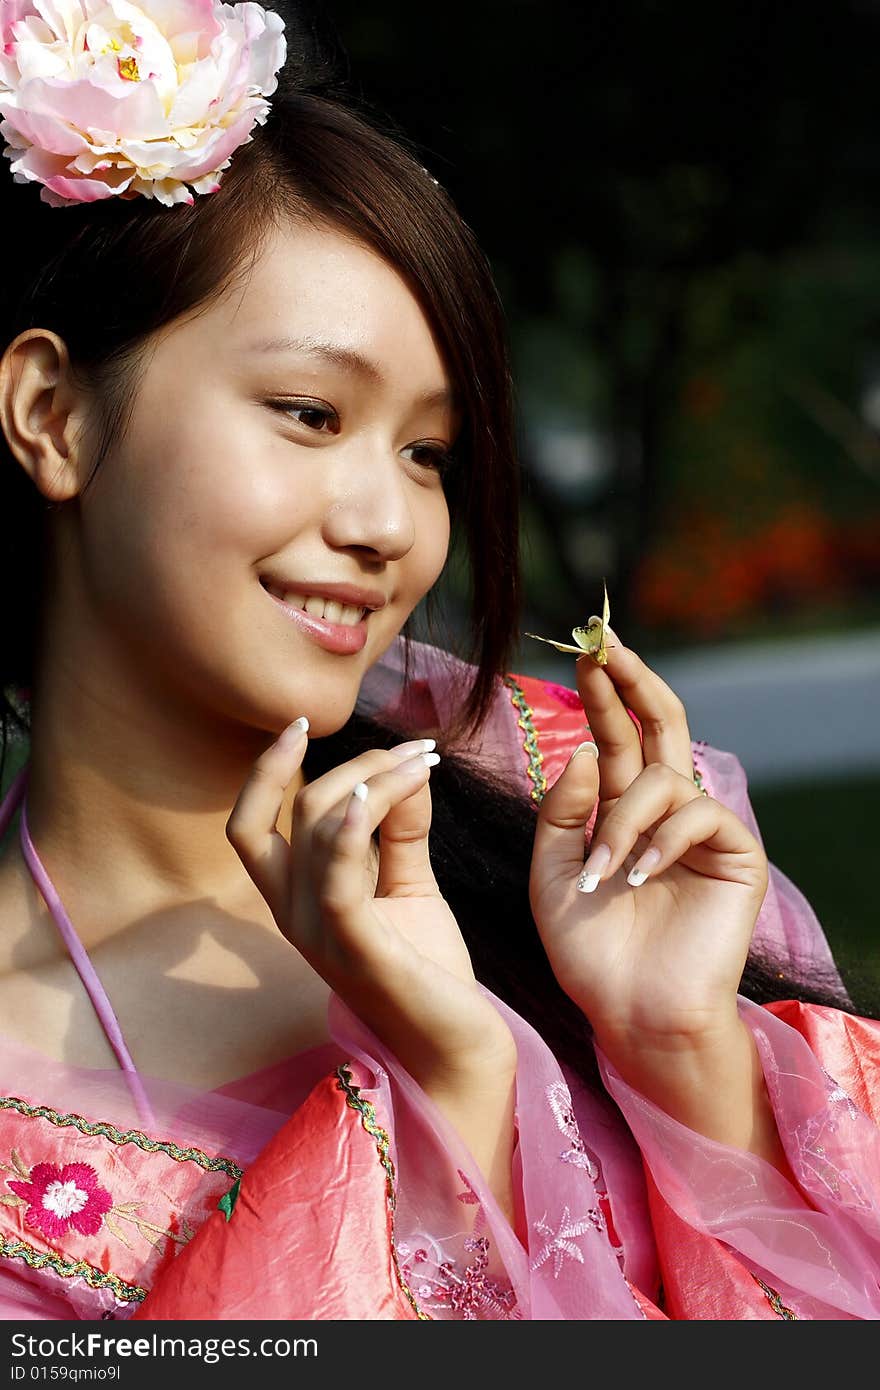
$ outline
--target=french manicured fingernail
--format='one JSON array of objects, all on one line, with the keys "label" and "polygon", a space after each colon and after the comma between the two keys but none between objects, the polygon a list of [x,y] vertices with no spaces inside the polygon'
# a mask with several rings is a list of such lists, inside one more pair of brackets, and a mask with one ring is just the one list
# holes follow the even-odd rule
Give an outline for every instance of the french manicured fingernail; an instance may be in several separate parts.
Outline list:
[{"label": "french manicured fingernail", "polygon": [[422,752],[404,759],[394,771],[398,774],[407,775],[413,775],[417,772],[421,773],[425,767],[431,768],[440,762],[440,755],[435,752]]},{"label": "french manicured fingernail", "polygon": [[277,739],[276,744],[279,748],[287,749],[293,747],[302,735],[307,733],[309,729],[309,721],[307,717],[301,716],[287,727]]},{"label": "french manicured fingernail", "polygon": [[599,756],[599,751],[598,747],[594,741],[589,740],[583,742],[577,746],[570,756],[569,763],[581,753],[589,751],[597,760]]},{"label": "french manicured fingernail", "polygon": [[359,823],[364,813],[362,804],[366,801],[368,794],[368,788],[365,783],[359,782],[354,787],[346,811],[344,819],[346,825],[355,825]]},{"label": "french manicured fingernail", "polygon": [[425,753],[433,751],[436,746],[436,741],[432,738],[421,738],[423,739],[412,740],[392,747],[389,751],[401,759],[406,759],[419,753]]},{"label": "french manicured fingernail", "polygon": [[593,849],[587,859],[576,883],[577,890],[586,893],[594,892],[599,883],[603,872],[609,863],[611,856],[610,847],[601,843]]},{"label": "french manicured fingernail", "polygon": [[634,887],[641,886],[647,879],[651,870],[659,861],[661,857],[660,850],[655,847],[648,848],[634,866],[627,877],[627,883]]}]

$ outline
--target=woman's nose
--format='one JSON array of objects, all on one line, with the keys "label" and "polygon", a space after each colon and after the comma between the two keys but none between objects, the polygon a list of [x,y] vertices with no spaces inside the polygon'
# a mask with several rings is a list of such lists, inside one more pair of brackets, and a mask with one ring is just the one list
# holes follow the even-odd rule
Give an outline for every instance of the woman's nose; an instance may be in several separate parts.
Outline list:
[{"label": "woman's nose", "polygon": [[408,496],[408,484],[402,470],[402,461],[389,449],[361,448],[340,467],[341,460],[336,460],[328,473],[329,492],[323,529],[326,541],[337,548],[354,547],[372,550],[384,560],[399,559],[409,551],[415,539],[414,519]]}]

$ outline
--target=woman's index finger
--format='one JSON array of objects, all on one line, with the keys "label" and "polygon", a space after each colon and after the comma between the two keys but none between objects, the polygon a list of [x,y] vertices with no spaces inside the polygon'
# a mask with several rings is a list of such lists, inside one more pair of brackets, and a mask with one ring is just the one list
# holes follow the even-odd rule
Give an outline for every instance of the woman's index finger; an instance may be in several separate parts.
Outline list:
[{"label": "woman's index finger", "polygon": [[599,801],[615,799],[622,795],[643,768],[644,760],[638,731],[615,687],[610,667],[611,655],[609,651],[609,665],[599,666],[589,654],[576,662],[576,681],[588,724],[599,750]]},{"label": "woman's index finger", "polygon": [[[632,649],[625,646],[616,635],[608,630],[612,640],[608,648],[608,664],[603,670],[613,684],[623,708],[637,717],[640,728],[644,763],[663,763],[689,778],[693,772],[691,737],[684,704],[667,683]],[[627,714],[630,724],[635,728],[632,718]]]}]

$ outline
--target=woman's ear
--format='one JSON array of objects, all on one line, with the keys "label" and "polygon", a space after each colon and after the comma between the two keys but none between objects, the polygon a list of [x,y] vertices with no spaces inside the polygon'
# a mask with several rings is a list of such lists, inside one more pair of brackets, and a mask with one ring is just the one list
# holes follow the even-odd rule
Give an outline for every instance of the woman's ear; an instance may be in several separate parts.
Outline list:
[{"label": "woman's ear", "polygon": [[0,362],[0,424],[12,453],[28,474],[41,495],[50,501],[61,502],[76,496],[80,490],[82,461],[77,448],[86,420],[85,399],[74,386],[68,350],[62,338],[50,330],[35,328],[19,334],[7,348]]}]

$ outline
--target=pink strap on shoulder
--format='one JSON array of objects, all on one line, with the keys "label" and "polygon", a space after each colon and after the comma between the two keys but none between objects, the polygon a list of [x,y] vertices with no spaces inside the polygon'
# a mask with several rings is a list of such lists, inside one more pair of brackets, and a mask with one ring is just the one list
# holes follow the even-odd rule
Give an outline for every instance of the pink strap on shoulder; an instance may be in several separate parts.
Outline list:
[{"label": "pink strap on shoulder", "polygon": [[20,836],[23,855],[33,877],[41,892],[108,1039],[124,1072],[128,1075],[144,1123],[154,1124],[154,1117],[141,1080],[126,1044],[116,1015],[108,996],[38,855],[29,832],[26,807],[26,787],[30,768],[26,764],[16,776],[0,808],[0,836],[4,832],[20,802]]}]

